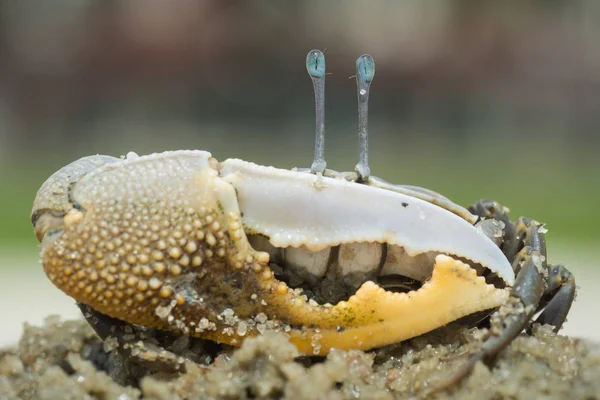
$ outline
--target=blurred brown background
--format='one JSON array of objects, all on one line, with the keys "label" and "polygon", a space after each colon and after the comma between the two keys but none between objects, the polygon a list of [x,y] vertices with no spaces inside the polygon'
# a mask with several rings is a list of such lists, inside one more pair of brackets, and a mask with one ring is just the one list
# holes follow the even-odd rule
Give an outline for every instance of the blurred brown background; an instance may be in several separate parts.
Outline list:
[{"label": "blurred brown background", "polygon": [[594,271],[578,255],[592,254],[600,237],[600,162],[597,155],[600,148],[600,4],[597,0],[547,1],[317,1],[90,1],[0,1],[0,251],[5,283],[17,267],[44,277],[35,261],[36,242],[28,219],[36,188],[54,171],[79,157],[99,153],[122,155],[131,150],[140,154],[186,148],[205,149],[219,159],[234,157],[284,168],[311,166],[314,137],[314,110],[312,86],[304,65],[306,52],[313,48],[327,50],[326,159],[331,169],[352,170],[357,160],[356,115],[355,60],[361,53],[372,53],[377,63],[370,104],[371,164],[373,173],[389,181],[427,186],[466,206],[480,198],[493,198],[510,206],[514,216],[527,215],[548,223],[550,252],[576,261],[575,270]]}]

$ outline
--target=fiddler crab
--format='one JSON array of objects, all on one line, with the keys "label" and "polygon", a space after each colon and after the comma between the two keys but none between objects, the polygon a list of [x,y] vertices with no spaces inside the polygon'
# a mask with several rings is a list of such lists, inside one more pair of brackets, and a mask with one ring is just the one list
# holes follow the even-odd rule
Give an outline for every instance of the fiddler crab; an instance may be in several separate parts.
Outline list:
[{"label": "fiddler crab", "polygon": [[57,171],[39,188],[30,217],[41,246],[41,258],[46,274],[57,287],[76,300],[101,339],[113,338],[124,354],[180,371],[185,367],[180,357],[160,348],[144,347],[135,332],[148,329],[239,346],[244,339],[271,330],[284,332],[304,355],[325,355],[332,349],[371,349],[410,339],[475,313],[490,309],[490,329],[480,349],[441,387],[449,387],[468,375],[479,360],[489,363],[522,331],[530,328],[535,314],[540,313],[535,322],[561,328],[575,296],[575,279],[564,266],[547,264],[543,225],[527,217],[510,222],[506,208],[494,201],[480,201],[466,210],[431,190],[413,186],[391,184],[371,175],[368,163],[368,97],[375,66],[372,56],[362,55],[356,62],[360,156],[354,172],[340,173],[327,169],[324,154],[324,112],[325,56],[316,49],[307,54],[306,65],[314,86],[316,105],[316,140],[314,161],[310,169],[284,170],[235,159],[219,162],[206,151],[172,151],[144,156],[129,153],[124,159],[98,155],[81,158]]}]

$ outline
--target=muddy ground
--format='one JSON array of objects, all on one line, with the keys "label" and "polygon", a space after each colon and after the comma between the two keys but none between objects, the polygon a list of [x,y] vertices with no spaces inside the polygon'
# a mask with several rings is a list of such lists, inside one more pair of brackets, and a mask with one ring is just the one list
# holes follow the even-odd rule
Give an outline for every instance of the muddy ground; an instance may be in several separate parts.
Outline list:
[{"label": "muddy ground", "polygon": [[[334,351],[326,358],[302,358],[282,334],[269,334],[253,339],[248,339],[240,349],[216,347],[213,343],[196,342],[194,350],[203,353],[198,359],[202,364],[186,363],[187,372],[183,374],[154,374],[124,359],[100,341],[84,321],[62,321],[57,317],[50,317],[42,327],[26,326],[18,345],[0,350],[0,399],[110,399],[121,400],[144,399],[233,399],[256,398],[321,399],[367,399],[422,398],[424,394],[466,361],[466,354],[481,344],[482,330],[448,328],[396,345],[370,352],[354,351]],[[431,398],[493,399],[600,399],[600,344],[553,334],[548,327],[535,327],[533,336],[521,335],[500,357],[493,368],[489,369],[482,364],[477,365],[473,375],[452,390],[437,394]]]}]

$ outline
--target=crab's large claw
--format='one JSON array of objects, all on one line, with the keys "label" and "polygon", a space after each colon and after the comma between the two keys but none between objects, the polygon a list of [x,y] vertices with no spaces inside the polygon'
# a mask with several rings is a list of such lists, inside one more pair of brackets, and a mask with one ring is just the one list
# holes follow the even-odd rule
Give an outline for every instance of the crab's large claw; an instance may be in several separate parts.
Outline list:
[{"label": "crab's large claw", "polygon": [[[203,151],[178,151],[116,161],[77,174],[77,182],[62,175],[53,177],[60,190],[40,189],[33,215],[48,213],[58,220],[40,226],[41,216],[33,222],[42,243],[42,260],[47,275],[62,291],[104,314],[132,323],[238,344],[245,338],[270,328],[286,332],[302,352],[321,355],[333,347],[365,349],[396,342],[427,332],[470,313],[500,306],[506,299],[509,291],[488,285],[467,262],[488,268],[510,286],[515,278],[511,267],[496,245],[463,219],[433,204],[399,193],[315,175],[258,166],[238,160],[217,161]],[[269,254],[251,248],[246,233],[264,234],[274,246],[318,249],[347,243],[378,242],[403,247],[408,255],[434,251],[438,253],[431,278],[417,291],[393,294],[367,280],[349,300],[332,305],[318,305],[276,279],[269,266]]]}]

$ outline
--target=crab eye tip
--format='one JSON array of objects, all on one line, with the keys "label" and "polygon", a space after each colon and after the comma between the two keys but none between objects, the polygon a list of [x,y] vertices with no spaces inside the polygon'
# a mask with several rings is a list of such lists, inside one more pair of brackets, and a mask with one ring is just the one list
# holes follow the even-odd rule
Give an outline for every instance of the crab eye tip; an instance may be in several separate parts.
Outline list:
[{"label": "crab eye tip", "polygon": [[356,62],[357,75],[365,82],[372,82],[375,72],[375,64],[374,60],[372,56],[368,54],[364,54],[359,57]]},{"label": "crab eye tip", "polygon": [[323,78],[325,74],[326,63],[324,54],[319,50],[314,49],[309,51],[306,58],[306,67],[308,72],[311,77],[316,78]]}]

